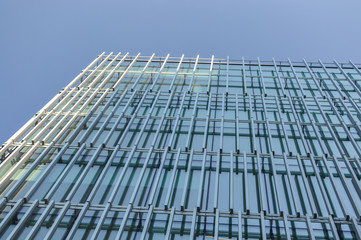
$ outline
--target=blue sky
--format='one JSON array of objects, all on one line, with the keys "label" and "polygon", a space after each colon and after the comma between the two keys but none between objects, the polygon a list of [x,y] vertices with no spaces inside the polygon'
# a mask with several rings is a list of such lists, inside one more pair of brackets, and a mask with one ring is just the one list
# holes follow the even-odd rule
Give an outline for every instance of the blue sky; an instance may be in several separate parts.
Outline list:
[{"label": "blue sky", "polygon": [[42,1],[38,0],[28,1],[11,1],[1,1],[0,8],[0,144],[4,142],[101,52],[123,52],[164,55],[168,54],[192,56],[199,54],[204,57],[210,57],[213,53],[218,57],[224,57],[254,59],[258,57],[267,61],[273,57],[284,60],[290,57],[293,61],[301,59],[331,61],[335,59],[341,62],[349,60],[361,64],[361,13],[361,1],[309,0],[237,0],[221,1],[203,0],[161,1],[157,0],[149,1],[81,1]]}]

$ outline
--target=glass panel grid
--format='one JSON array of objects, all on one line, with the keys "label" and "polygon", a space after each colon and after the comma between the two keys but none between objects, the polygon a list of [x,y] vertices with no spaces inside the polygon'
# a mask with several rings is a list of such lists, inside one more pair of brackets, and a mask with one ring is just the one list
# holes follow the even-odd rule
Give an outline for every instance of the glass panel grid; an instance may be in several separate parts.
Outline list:
[{"label": "glass panel grid", "polygon": [[286,61],[239,60],[180,56],[134,56],[119,53],[99,56],[79,75],[41,110],[0,149],[0,236],[5,239],[30,238],[61,239],[240,239],[361,239],[361,200],[361,130],[360,87],[361,73],[357,63],[296,62]]}]

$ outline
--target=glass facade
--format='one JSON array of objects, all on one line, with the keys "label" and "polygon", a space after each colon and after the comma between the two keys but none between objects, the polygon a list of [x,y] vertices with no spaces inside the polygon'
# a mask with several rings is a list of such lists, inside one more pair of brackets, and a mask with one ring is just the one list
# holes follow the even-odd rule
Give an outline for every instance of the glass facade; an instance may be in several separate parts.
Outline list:
[{"label": "glass facade", "polygon": [[203,239],[361,239],[361,64],[339,63],[277,61],[239,60],[195,57],[165,57],[102,53],[67,86],[63,89],[0,148],[0,239]]}]

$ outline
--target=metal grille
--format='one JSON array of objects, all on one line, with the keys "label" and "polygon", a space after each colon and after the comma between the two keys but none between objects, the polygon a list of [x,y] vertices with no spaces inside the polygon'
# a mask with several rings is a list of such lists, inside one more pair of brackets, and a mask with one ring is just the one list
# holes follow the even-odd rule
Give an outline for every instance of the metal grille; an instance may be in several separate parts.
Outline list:
[{"label": "metal grille", "polygon": [[360,162],[361,152],[361,78],[360,65],[352,63],[337,63],[277,61],[252,61],[211,58],[165,57],[102,53],[0,148],[0,239],[317,239],[361,239],[361,166]]}]

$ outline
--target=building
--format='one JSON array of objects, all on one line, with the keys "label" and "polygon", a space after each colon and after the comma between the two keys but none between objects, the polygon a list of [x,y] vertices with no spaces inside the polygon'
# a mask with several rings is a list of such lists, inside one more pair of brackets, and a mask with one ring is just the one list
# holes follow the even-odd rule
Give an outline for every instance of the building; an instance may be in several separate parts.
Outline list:
[{"label": "building", "polygon": [[165,57],[102,53],[0,148],[0,232],[0,239],[234,239],[361,239],[361,65],[351,63],[339,63],[277,61],[251,61],[195,57]]}]

